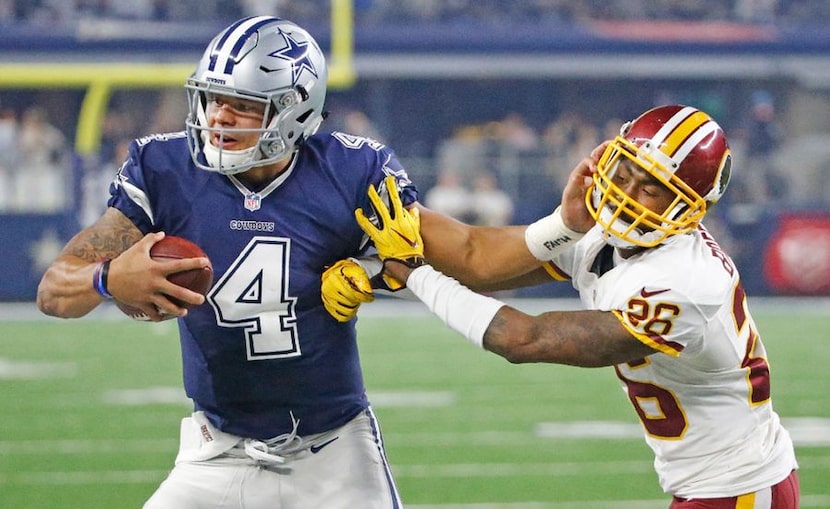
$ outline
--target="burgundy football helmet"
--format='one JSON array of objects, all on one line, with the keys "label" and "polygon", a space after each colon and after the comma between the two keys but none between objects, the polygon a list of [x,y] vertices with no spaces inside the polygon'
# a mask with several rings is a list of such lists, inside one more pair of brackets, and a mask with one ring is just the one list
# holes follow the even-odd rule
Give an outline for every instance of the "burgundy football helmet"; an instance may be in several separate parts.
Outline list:
[{"label": "burgundy football helmet", "polygon": [[[695,108],[681,105],[660,106],[645,112],[636,119],[623,125],[618,136],[608,146],[599,160],[593,183],[586,196],[588,210],[597,222],[605,229],[609,243],[619,247],[654,247],[673,235],[685,233],[695,229],[706,213],[709,205],[718,201],[723,194],[729,181],[731,169],[731,153],[723,130],[709,115]],[[676,196],[671,204],[663,211],[650,210],[629,196],[614,183],[614,176],[622,160],[629,160],[655,178]]]}]

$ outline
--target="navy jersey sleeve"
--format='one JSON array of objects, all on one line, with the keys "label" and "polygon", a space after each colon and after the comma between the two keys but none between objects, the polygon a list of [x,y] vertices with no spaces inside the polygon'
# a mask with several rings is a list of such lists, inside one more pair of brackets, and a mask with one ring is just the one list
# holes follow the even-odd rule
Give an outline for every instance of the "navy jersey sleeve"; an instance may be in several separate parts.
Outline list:
[{"label": "navy jersey sleeve", "polygon": [[[364,173],[363,184],[357,188],[357,193],[354,197],[356,208],[360,207],[370,219],[375,215],[368,196],[368,189],[370,185],[376,188],[382,197],[386,192],[384,180],[387,176],[395,177],[403,203],[406,207],[418,201],[418,189],[410,179],[405,168],[398,159],[392,149],[372,139],[339,132],[335,132],[330,135],[336,142],[328,146],[328,158],[332,163],[336,170],[348,168],[354,168],[354,163],[348,161],[360,160],[359,166]],[[369,244],[368,236],[363,236],[360,246],[360,255],[365,252]]]},{"label": "navy jersey sleeve", "polygon": [[[381,186],[383,179],[387,176],[394,176],[401,193],[403,204],[410,205],[418,200],[418,191],[414,183],[410,180],[406,170],[400,162],[392,149],[373,139],[339,132],[335,132],[330,135],[339,142],[339,150],[332,150],[331,154],[335,155],[334,160],[346,161],[350,158],[348,151],[355,151],[359,153],[363,163],[363,167],[368,171],[369,182],[377,188]],[[369,205],[368,196],[365,192],[361,204]]]},{"label": "navy jersey sleeve", "polygon": [[164,229],[157,219],[158,213],[155,207],[160,195],[175,196],[177,189],[183,186],[188,173],[195,177],[199,177],[189,162],[189,155],[186,148],[184,133],[158,134],[134,140],[130,145],[127,157],[110,186],[109,206],[116,208],[126,215],[144,234]]},{"label": "navy jersey sleeve", "polygon": [[[144,181],[140,166],[140,151],[135,140],[130,145],[127,158],[123,163],[109,188],[110,195],[107,205],[116,208],[126,215],[142,232],[147,233],[152,227],[149,206],[146,202],[146,195],[144,191]],[[142,204],[146,204],[143,208]]]}]

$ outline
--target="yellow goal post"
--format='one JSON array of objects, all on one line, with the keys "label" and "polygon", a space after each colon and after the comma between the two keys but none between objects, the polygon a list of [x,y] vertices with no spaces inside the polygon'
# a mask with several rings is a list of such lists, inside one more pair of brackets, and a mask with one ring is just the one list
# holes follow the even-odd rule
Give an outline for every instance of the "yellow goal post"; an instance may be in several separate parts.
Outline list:
[{"label": "yellow goal post", "polygon": [[[192,73],[196,63],[144,63],[108,62],[96,63],[84,62],[70,63],[62,62],[8,63],[0,62],[0,89],[86,89],[78,116],[75,141],[75,151],[81,155],[93,155],[100,149],[103,121],[113,89],[165,87],[183,85],[187,77]],[[352,86],[357,78],[353,63],[353,0],[331,0],[331,46],[328,58],[328,87],[335,89],[345,89]]]}]

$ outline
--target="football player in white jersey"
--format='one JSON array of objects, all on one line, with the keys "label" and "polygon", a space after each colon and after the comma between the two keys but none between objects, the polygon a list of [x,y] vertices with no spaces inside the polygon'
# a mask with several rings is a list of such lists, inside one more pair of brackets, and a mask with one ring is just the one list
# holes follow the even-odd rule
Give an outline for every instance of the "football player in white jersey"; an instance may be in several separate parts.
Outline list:
[{"label": "football player in white jersey", "polygon": [[[370,190],[373,207],[381,219],[379,226],[367,220],[362,210],[355,211],[358,222],[375,242],[387,276],[403,283],[439,317],[474,344],[516,363],[545,362],[588,367],[613,366],[644,430],[645,439],[655,454],[654,466],[662,489],[673,496],[671,509],[796,509],[799,498],[796,457],[790,437],[772,407],[768,359],[735,265],[701,222],[710,206],[722,196],[730,177],[731,155],[723,130],[709,115],[692,107],[676,105],[653,108],[622,127],[619,137],[602,145],[572,173],[559,209],[526,228],[525,247],[545,265],[525,279],[539,281],[539,275],[573,281],[586,311],[551,311],[534,317],[470,290],[426,263],[436,238],[434,232],[420,237],[418,208],[405,209],[393,192],[389,206]],[[465,239],[443,235],[441,249],[452,249],[471,266],[485,262],[465,248]]]}]

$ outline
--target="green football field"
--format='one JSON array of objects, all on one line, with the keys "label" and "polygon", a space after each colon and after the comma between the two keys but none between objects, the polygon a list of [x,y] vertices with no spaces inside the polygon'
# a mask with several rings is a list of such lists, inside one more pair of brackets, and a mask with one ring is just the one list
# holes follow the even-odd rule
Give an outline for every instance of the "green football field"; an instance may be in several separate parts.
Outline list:
[{"label": "green football field", "polygon": [[[586,369],[549,365],[514,365],[473,347],[415,304],[382,302],[367,306],[359,322],[361,353],[368,392],[383,427],[387,450],[406,506],[415,509],[642,509],[668,508],[668,497],[661,492],[651,465],[652,456],[641,436],[639,425],[610,368]],[[0,508],[139,508],[168,472],[177,450],[179,420],[190,411],[181,387],[181,370],[175,324],[137,323],[104,310],[80,320],[39,319],[29,306],[6,306],[0,318]],[[830,508],[830,307],[826,300],[773,301],[756,304],[749,300],[770,358],[775,406],[795,440],[801,465],[802,508]],[[548,301],[545,306],[563,306],[562,301]]]}]

